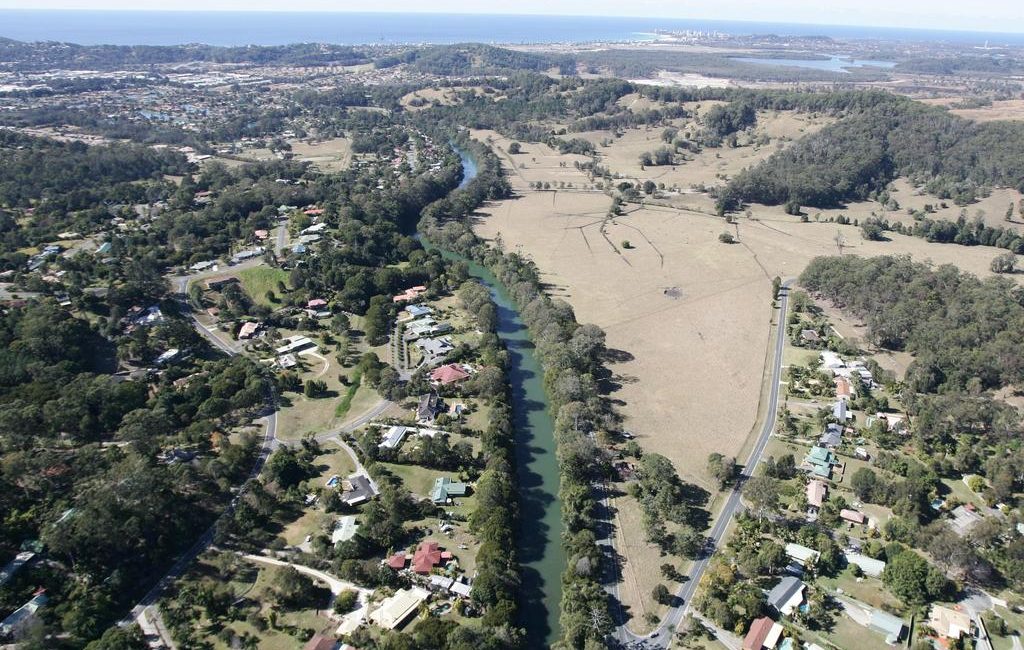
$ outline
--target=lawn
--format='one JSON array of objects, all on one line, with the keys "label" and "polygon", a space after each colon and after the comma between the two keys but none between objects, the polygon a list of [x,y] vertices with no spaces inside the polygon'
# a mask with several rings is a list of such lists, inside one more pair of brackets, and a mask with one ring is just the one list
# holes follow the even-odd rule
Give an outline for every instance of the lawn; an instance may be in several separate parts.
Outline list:
[{"label": "lawn", "polygon": [[860,582],[847,570],[841,573],[835,578],[819,578],[817,582],[834,594],[837,589],[841,589],[843,593],[849,595],[858,600],[873,607],[880,608],[885,605],[896,611],[902,610],[902,605],[898,599],[887,590],[879,579],[864,577]]},{"label": "lawn", "polygon": [[268,291],[273,292],[280,300],[280,292],[277,284],[281,282],[287,285],[289,276],[288,272],[282,269],[268,266],[257,266],[251,268],[240,270],[236,275],[239,279],[245,292],[255,303],[273,308],[280,307],[279,303],[275,303],[268,300],[266,295]]},{"label": "lawn", "polygon": [[448,475],[455,479],[457,475],[438,470],[429,469],[420,466],[380,462],[378,464],[402,479],[406,488],[415,495],[428,498],[433,488],[434,482],[437,477]]}]

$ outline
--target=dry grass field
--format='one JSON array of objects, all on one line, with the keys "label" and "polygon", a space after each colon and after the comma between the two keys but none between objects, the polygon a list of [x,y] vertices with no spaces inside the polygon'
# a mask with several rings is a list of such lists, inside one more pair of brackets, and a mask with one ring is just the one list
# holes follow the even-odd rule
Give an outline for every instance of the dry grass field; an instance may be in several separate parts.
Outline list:
[{"label": "dry grass field", "polygon": [[335,172],[347,169],[351,163],[352,155],[350,142],[344,138],[333,138],[328,140],[312,143],[304,141],[295,141],[291,143],[292,151],[298,161],[311,163],[315,167],[324,172]]},{"label": "dry grass field", "polygon": [[924,100],[924,103],[949,107],[951,113],[978,122],[983,122],[1003,120],[1024,120],[1024,100],[1019,99],[1013,100],[994,100],[991,105],[977,108],[956,108],[962,99],[958,97],[947,97]]},{"label": "dry grass field", "polygon": [[[536,262],[552,294],[568,300],[580,321],[602,325],[610,348],[626,352],[610,368],[614,376],[611,395],[625,419],[625,427],[635,433],[646,450],[668,456],[685,479],[714,491],[704,466],[709,452],[739,455],[757,422],[772,322],[770,291],[772,277],[796,277],[814,256],[837,254],[837,235],[844,241],[844,254],[863,255],[906,254],[938,264],[954,264],[976,275],[990,275],[989,264],[1001,249],[934,244],[893,233],[885,243],[864,241],[858,227],[813,221],[804,224],[778,207],[752,206],[750,219],[742,216],[734,226],[713,215],[713,200],[702,194],[672,195],[671,206],[628,206],[624,215],[606,220],[610,197],[596,191],[534,191],[528,183],[569,181],[587,186],[587,178],[572,167],[575,156],[562,156],[542,145],[524,143],[522,155],[507,156],[507,140],[480,131],[476,137],[490,136],[498,154],[510,165],[525,158],[526,166],[509,171],[517,197],[486,205],[475,226],[481,236],[492,240],[500,233],[506,250],[526,254]],[[642,613],[653,605],[649,594],[660,579],[656,562],[641,540],[620,538],[619,551],[626,557],[620,596],[640,627]],[[605,159],[635,160],[630,142],[647,142],[639,129],[602,152]],[[689,164],[676,171],[681,183],[691,184],[686,172],[702,173]],[[725,230],[737,236],[739,244],[722,244],[717,238]],[[895,357],[887,365],[899,373],[909,360]],[[631,517],[629,503],[619,501],[620,516]],[[782,129],[801,128],[791,122]],[[900,204],[913,200],[899,195]]]},{"label": "dry grass field", "polygon": [[[572,135],[586,139],[598,146],[601,165],[623,178],[641,181],[650,180],[668,187],[688,188],[697,184],[716,185],[730,178],[742,170],[763,160],[782,147],[829,124],[833,119],[824,116],[791,112],[761,111],[758,117],[758,123],[749,136],[741,136],[740,143],[746,145],[734,148],[725,147],[705,150],[698,154],[687,154],[692,160],[670,166],[641,166],[639,159],[644,152],[651,153],[666,144],[660,139],[664,127],[653,127],[629,129],[616,139],[611,131],[592,131]],[[683,133],[696,133],[701,127],[694,119],[673,120],[673,126]],[[628,109],[637,110],[653,107],[649,100],[627,96],[620,100]],[[698,117],[719,102],[687,103],[687,108]],[[766,137],[768,144],[754,144]],[[611,140],[609,147],[602,145]]]}]

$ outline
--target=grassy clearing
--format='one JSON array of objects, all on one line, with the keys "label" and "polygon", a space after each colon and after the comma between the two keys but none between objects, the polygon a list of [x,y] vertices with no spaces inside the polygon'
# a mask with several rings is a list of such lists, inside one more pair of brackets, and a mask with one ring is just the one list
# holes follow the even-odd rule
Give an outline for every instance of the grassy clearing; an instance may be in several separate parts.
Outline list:
[{"label": "grassy clearing", "polygon": [[255,303],[273,308],[280,306],[266,298],[269,290],[279,297],[278,282],[288,283],[288,273],[282,269],[266,266],[258,266],[239,271],[236,275],[239,279],[245,292]]}]

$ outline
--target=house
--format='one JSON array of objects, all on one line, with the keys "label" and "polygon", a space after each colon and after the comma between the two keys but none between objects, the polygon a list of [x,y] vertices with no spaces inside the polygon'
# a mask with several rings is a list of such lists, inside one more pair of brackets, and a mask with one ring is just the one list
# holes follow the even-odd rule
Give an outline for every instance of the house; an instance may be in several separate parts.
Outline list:
[{"label": "house", "polygon": [[430,374],[430,383],[436,386],[444,386],[463,381],[470,377],[470,373],[463,369],[462,365],[456,364],[448,364],[435,369]]},{"label": "house", "polygon": [[410,305],[405,308],[406,312],[410,314],[414,318],[418,318],[432,314],[433,310],[429,307],[418,305]]},{"label": "house", "polygon": [[788,543],[785,548],[786,554],[793,560],[803,565],[809,561],[816,562],[820,554],[818,551],[795,543]]},{"label": "house", "polygon": [[904,626],[902,620],[881,610],[872,608],[870,614],[867,627],[884,635],[887,643],[894,646],[899,640],[902,635],[902,631]]},{"label": "house", "polygon": [[787,576],[781,579],[770,591],[767,596],[767,603],[782,615],[790,615],[798,607],[803,603],[806,586],[802,581],[795,577]]},{"label": "house", "polygon": [[283,355],[296,352],[315,347],[315,343],[308,337],[304,336],[296,335],[284,339],[286,345],[276,348],[277,355]]},{"label": "house", "polygon": [[953,608],[938,604],[934,604],[931,608],[927,624],[942,638],[957,639],[964,635],[971,636],[971,618],[958,607]]},{"label": "house", "polygon": [[254,235],[255,239],[262,241],[269,238],[269,231],[264,229],[258,229],[254,231]]},{"label": "house", "polygon": [[145,310],[139,315],[134,318],[133,321],[137,326],[146,326],[164,323],[164,317],[159,306],[153,305]]},{"label": "house", "polygon": [[319,309],[323,308],[327,306],[327,301],[323,299],[312,299],[307,302],[306,308],[311,309]]},{"label": "house", "polygon": [[847,402],[844,400],[838,400],[833,406],[833,417],[843,424],[849,419],[849,415],[847,407]]},{"label": "house", "polygon": [[7,637],[13,637],[17,636],[27,628],[36,617],[38,610],[47,604],[48,598],[44,590],[38,590],[31,599],[0,622],[0,639]]},{"label": "house", "polygon": [[860,525],[865,523],[865,515],[858,511],[850,509],[842,509],[839,514],[840,518],[851,523]]},{"label": "house", "polygon": [[246,260],[256,258],[263,254],[263,249],[252,249],[240,251],[232,256],[231,261],[234,265]]},{"label": "house", "polygon": [[261,323],[253,321],[246,321],[239,330],[238,337],[239,340],[245,340],[253,338],[257,334],[261,327]]},{"label": "house", "polygon": [[403,338],[407,341],[413,341],[420,338],[424,338],[446,333],[452,331],[452,326],[445,322],[438,322],[430,317],[425,317],[412,322],[405,326]]},{"label": "house", "polygon": [[358,530],[359,526],[356,522],[355,516],[350,515],[348,516],[340,517],[336,522],[332,532],[331,540],[332,544],[337,544],[341,542],[347,541],[353,538]]},{"label": "house", "polygon": [[439,337],[441,338],[420,339],[414,344],[421,352],[423,356],[423,365],[428,366],[432,366],[441,361],[447,354],[453,350],[455,346],[449,337]]},{"label": "house", "polygon": [[813,508],[820,508],[827,497],[828,486],[822,481],[816,479],[808,482],[806,489],[806,497],[809,506]]},{"label": "house", "polygon": [[972,504],[958,506],[951,513],[953,520],[951,524],[955,533],[963,537],[978,523],[984,518],[976,512]]},{"label": "house", "polygon": [[886,565],[884,561],[878,560],[858,553],[848,552],[845,555],[847,563],[853,565],[858,566],[864,574],[870,577],[880,577]]},{"label": "house", "polygon": [[468,489],[468,485],[464,483],[453,481],[447,477],[440,477],[435,480],[433,489],[431,493],[431,499],[434,504],[447,504],[451,498],[466,496]]},{"label": "house", "polygon": [[416,411],[417,422],[427,424],[431,424],[442,407],[442,401],[436,393],[431,393],[420,396]]},{"label": "house", "polygon": [[783,631],[783,627],[770,618],[766,617],[761,617],[752,622],[742,645],[743,650],[761,650],[765,647],[769,650],[774,649]]},{"label": "house", "polygon": [[32,561],[36,554],[30,551],[25,551],[19,553],[8,563],[0,570],[0,588],[15,576],[15,574],[25,565]]},{"label": "house", "polygon": [[406,302],[414,300],[424,293],[425,293],[427,289],[426,286],[418,285],[405,290],[397,295],[393,296],[393,302],[395,303]]},{"label": "house", "polygon": [[423,541],[417,548],[413,556],[411,567],[414,572],[421,575],[428,575],[434,567],[441,566],[445,564],[453,558],[452,554],[447,551],[442,551],[438,543],[430,541]]},{"label": "house", "polygon": [[817,331],[812,329],[802,329],[800,334],[800,338],[805,341],[809,343],[817,343],[821,341],[821,337]]},{"label": "house", "polygon": [[[842,440],[843,426],[833,423],[828,423],[825,429],[819,439],[819,445],[828,448],[833,449],[841,445]],[[844,402],[839,403],[844,404]]]},{"label": "house", "polygon": [[420,587],[413,587],[409,589],[401,589],[392,596],[384,600],[378,608],[369,614],[369,619],[380,627],[389,630],[393,630],[399,627],[416,613],[421,603],[425,602],[430,596],[428,591]]},{"label": "house", "polygon": [[827,479],[831,479],[832,467],[839,463],[836,455],[830,450],[821,446],[815,446],[808,453],[803,462],[803,467],[816,476]]},{"label": "house", "polygon": [[395,449],[399,447],[410,430],[410,427],[400,426],[391,426],[382,438],[378,446],[385,449]]},{"label": "house", "polygon": [[376,494],[368,477],[360,474],[355,474],[340,482],[342,490],[342,501],[347,505],[354,506],[366,502]]},{"label": "house", "polygon": [[837,399],[842,400],[850,400],[856,398],[850,381],[846,377],[835,377],[835,390]]},{"label": "house", "polygon": [[340,642],[333,638],[319,634],[315,634],[303,647],[303,650],[338,650],[340,647]]},{"label": "house", "polygon": [[232,276],[216,279],[211,279],[206,282],[207,289],[213,291],[220,291],[227,286],[231,284],[239,284],[240,280],[236,277]]},{"label": "house", "polygon": [[276,360],[278,366],[283,369],[287,369],[292,368],[296,366],[298,362],[296,356],[293,354],[280,355]]},{"label": "house", "polygon": [[311,235],[320,233],[327,229],[327,224],[322,222],[310,226],[300,231],[300,235]]}]

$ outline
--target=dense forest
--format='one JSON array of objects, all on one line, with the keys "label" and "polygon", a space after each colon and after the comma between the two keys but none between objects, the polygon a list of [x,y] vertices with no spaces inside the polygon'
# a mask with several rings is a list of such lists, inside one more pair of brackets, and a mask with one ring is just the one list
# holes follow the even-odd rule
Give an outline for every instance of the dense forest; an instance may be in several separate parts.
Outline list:
[{"label": "dense forest", "polygon": [[975,123],[956,116],[943,109],[890,96],[888,100],[854,113],[781,151],[756,166],[739,173],[720,194],[719,205],[722,210],[735,210],[744,202],[775,204],[793,203],[818,207],[837,207],[847,201],[864,200],[896,177],[905,176],[915,181],[964,190],[960,186],[1002,186],[1024,189],[1024,160],[1017,154],[1024,146],[1024,124],[1003,121]]},{"label": "dense forest", "polygon": [[11,207],[30,207],[39,201],[41,210],[68,211],[93,207],[106,201],[117,202],[139,201],[146,198],[146,186],[135,184],[139,181],[159,179],[164,174],[183,174],[188,168],[185,156],[177,152],[155,149],[134,144],[121,144],[91,147],[79,142],[65,142],[25,136],[12,131],[0,130],[0,205]]}]

